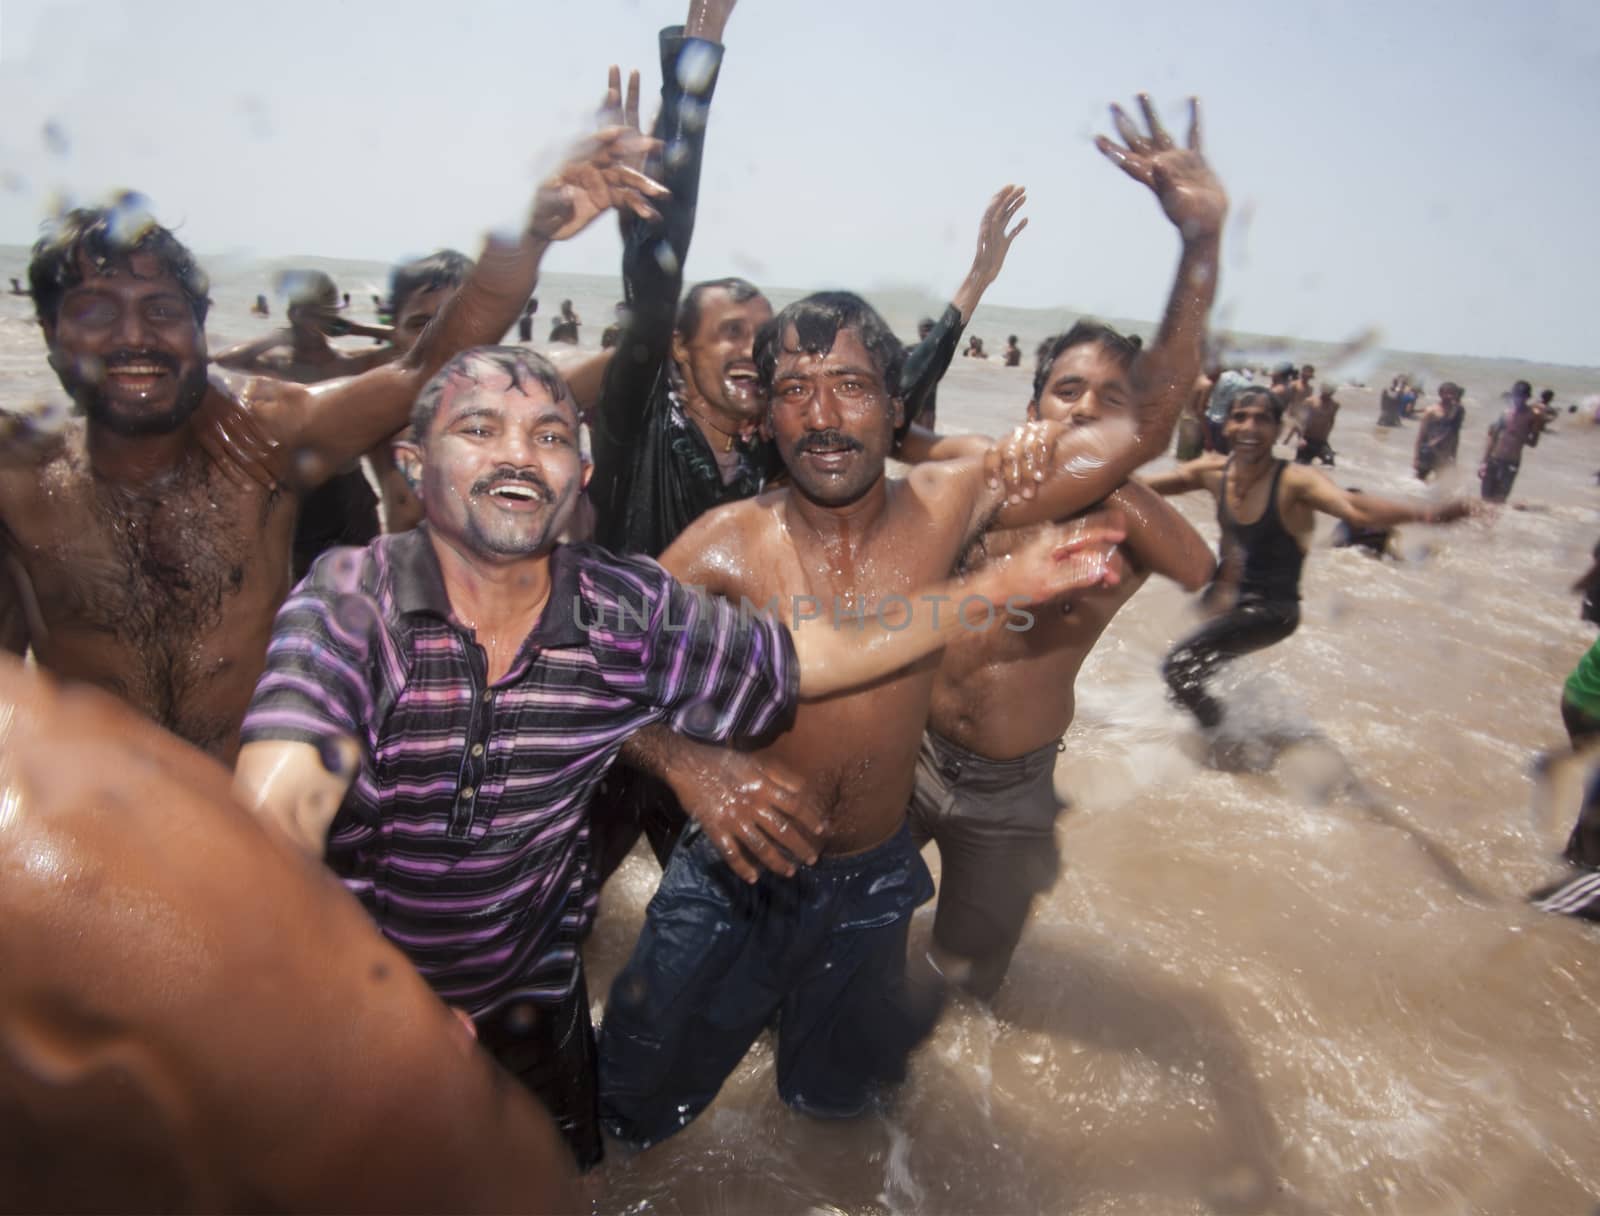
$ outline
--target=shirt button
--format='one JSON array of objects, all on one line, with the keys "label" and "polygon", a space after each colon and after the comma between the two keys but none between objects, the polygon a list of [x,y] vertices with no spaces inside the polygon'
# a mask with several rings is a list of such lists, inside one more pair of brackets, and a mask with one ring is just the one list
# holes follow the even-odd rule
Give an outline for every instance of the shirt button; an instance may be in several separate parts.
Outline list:
[{"label": "shirt button", "polygon": [[485,749],[483,743],[475,743],[470,750],[470,754],[474,757],[481,757],[484,753]]},{"label": "shirt button", "polygon": [[460,793],[460,798],[463,802],[471,800],[475,793],[475,788],[469,786],[462,789]]},{"label": "shirt button", "polygon": [[492,701],[493,697],[493,689],[485,689],[481,698],[484,703]]}]

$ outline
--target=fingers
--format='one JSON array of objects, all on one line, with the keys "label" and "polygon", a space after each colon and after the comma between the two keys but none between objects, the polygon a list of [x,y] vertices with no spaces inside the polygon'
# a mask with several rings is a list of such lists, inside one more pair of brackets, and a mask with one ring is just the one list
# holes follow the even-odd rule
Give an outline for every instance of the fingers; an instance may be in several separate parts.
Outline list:
[{"label": "fingers", "polygon": [[820,855],[820,840],[802,825],[799,819],[790,817],[782,808],[772,806],[757,810],[755,818],[755,826],[786,854],[808,865],[815,864]]},{"label": "fingers", "polygon": [[1096,136],[1095,144],[1099,151],[1131,177],[1148,186],[1153,183],[1153,174],[1147,163],[1130,154],[1105,136]]},{"label": "fingers", "polygon": [[[670,191],[664,186],[642,172],[630,166],[618,165],[609,168],[606,172],[607,179],[618,188],[632,190],[648,197],[662,199],[670,196]],[[650,141],[655,144],[660,141]]]},{"label": "fingers", "polygon": [[636,132],[640,130],[639,122],[640,110],[640,73],[636,69],[630,72],[625,105],[622,112],[622,124]]},{"label": "fingers", "polygon": [[1189,100],[1190,122],[1187,143],[1189,149],[1197,153],[1202,153],[1202,127],[1198,99],[1192,96]]},{"label": "fingers", "polygon": [[1158,116],[1149,95],[1141,92],[1136,96],[1149,131],[1153,150],[1163,150],[1174,147],[1172,139],[1165,129]]},{"label": "fingers", "polygon": [[760,878],[760,868],[751,861],[731,830],[725,827],[707,833],[723,860],[736,875],[747,884],[754,884]]},{"label": "fingers", "polygon": [[1130,151],[1140,155],[1148,154],[1151,150],[1151,143],[1138,129],[1119,104],[1113,103],[1110,108],[1111,115],[1119,136]]},{"label": "fingers", "polygon": [[1026,227],[1028,223],[1028,219],[1025,216],[1017,225],[1005,238],[1006,245],[1009,246],[1015,239]]},{"label": "fingers", "polygon": [[608,125],[617,122],[621,113],[622,100],[620,70],[618,65],[614,64],[609,67],[607,92],[599,111],[600,120]]}]

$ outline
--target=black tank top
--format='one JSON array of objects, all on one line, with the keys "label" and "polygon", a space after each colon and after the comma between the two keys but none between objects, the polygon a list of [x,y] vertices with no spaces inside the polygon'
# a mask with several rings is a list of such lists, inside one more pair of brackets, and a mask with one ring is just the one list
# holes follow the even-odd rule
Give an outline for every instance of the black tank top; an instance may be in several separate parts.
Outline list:
[{"label": "black tank top", "polygon": [[1241,524],[1228,507],[1227,486],[1229,468],[1224,470],[1218,504],[1218,519],[1222,535],[1223,555],[1238,554],[1234,561],[1242,560],[1238,586],[1239,599],[1298,603],[1304,553],[1294,536],[1283,524],[1278,507],[1279,483],[1288,462],[1277,459],[1271,481],[1266,506],[1260,518],[1252,524]]}]

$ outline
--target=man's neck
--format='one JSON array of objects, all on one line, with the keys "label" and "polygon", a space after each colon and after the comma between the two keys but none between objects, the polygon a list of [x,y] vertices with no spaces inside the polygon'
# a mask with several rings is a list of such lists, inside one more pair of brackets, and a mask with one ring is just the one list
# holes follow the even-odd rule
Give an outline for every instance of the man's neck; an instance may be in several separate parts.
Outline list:
[{"label": "man's neck", "polygon": [[330,362],[336,355],[325,335],[318,331],[291,327],[291,348],[296,361],[317,364]]},{"label": "man's neck", "polygon": [[1260,455],[1252,459],[1241,456],[1236,450],[1229,458],[1229,469],[1233,473],[1235,486],[1246,488],[1253,486],[1272,468],[1275,460],[1269,447]]},{"label": "man's neck", "polygon": [[158,435],[125,436],[90,421],[86,429],[86,448],[91,470],[98,479],[135,489],[159,484],[169,479],[185,464],[193,448],[191,427],[187,421],[172,432]]},{"label": "man's neck", "polygon": [[429,530],[428,537],[440,566],[447,597],[455,617],[482,637],[516,631],[521,637],[532,631],[541,616],[551,589],[550,560],[554,546],[533,556],[509,561],[488,560]]},{"label": "man's neck", "polygon": [[889,501],[887,478],[881,475],[867,492],[853,502],[842,506],[828,506],[808,499],[798,487],[791,485],[785,500],[785,511],[792,528],[809,535],[830,549],[840,546],[853,550],[869,537],[887,509]]},{"label": "man's neck", "polygon": [[724,453],[731,451],[744,427],[743,420],[730,416],[707,400],[697,389],[691,376],[680,367],[681,395],[684,412],[696,427],[713,452]]}]

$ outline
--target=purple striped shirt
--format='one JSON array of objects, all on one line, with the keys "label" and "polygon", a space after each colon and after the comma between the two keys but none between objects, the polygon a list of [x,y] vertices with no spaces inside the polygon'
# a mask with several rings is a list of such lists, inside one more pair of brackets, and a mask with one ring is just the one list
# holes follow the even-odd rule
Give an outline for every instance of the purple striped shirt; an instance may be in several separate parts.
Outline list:
[{"label": "purple striped shirt", "polygon": [[485,654],[452,613],[426,527],[323,555],[277,615],[264,673],[243,725],[243,743],[294,739],[328,749],[342,735],[359,744],[362,765],[331,827],[326,861],[442,996],[479,1017],[513,998],[549,1003],[571,994],[577,982],[578,943],[597,905],[588,865],[588,808],[593,792],[630,734],[657,720],[709,743],[762,734],[787,717],[798,697],[798,667],[790,634],[780,623],[684,588],[650,558],[620,558],[590,544],[559,546],[551,557],[551,599],[505,678],[489,686]]}]

